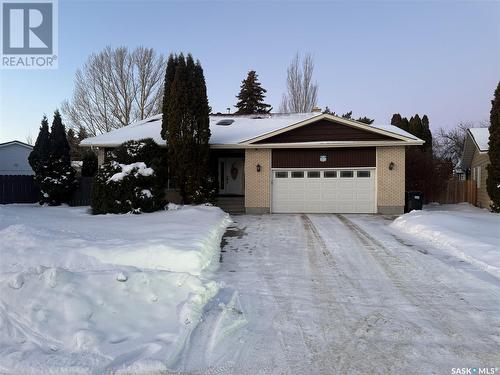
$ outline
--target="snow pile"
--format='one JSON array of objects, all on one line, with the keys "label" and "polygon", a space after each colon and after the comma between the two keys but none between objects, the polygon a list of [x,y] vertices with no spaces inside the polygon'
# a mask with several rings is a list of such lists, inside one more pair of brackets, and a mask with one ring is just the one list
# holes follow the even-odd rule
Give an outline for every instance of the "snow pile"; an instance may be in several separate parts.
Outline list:
[{"label": "snow pile", "polygon": [[454,255],[477,266],[500,278],[500,215],[489,212],[483,209],[476,208],[468,204],[459,204],[457,205],[429,205],[422,211],[413,211],[398,218],[392,223],[391,227],[408,234],[414,235],[422,239],[432,241],[433,245],[440,246]]},{"label": "snow pile", "polygon": [[210,270],[216,268],[221,238],[230,220],[229,216],[217,208],[198,206],[143,215],[113,215],[91,216],[83,208],[51,207],[47,208],[29,205],[0,206],[0,365],[1,373],[112,373],[116,372],[137,373],[164,371],[177,360],[179,354],[189,342],[189,336],[198,323],[204,306],[219,291],[219,285],[210,278]]},{"label": "snow pile", "polygon": [[108,183],[112,181],[115,182],[122,181],[127,175],[133,174],[136,178],[140,175],[145,176],[151,176],[154,174],[154,170],[151,168],[146,166],[145,162],[138,162],[130,164],[121,164],[113,160],[112,165],[121,168],[121,172],[116,173],[110,177],[107,181]]}]

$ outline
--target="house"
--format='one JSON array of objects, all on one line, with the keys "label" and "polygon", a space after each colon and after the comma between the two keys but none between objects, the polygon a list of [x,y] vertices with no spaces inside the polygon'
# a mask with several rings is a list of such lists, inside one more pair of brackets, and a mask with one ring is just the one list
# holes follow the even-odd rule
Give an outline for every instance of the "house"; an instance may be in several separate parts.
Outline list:
[{"label": "house", "polygon": [[[395,214],[402,213],[404,208],[405,178],[405,146],[420,145],[425,142],[392,125],[369,125],[329,114],[306,113],[302,114],[277,114],[248,116],[220,115],[210,115],[210,131],[211,164],[218,181],[220,198],[233,197],[240,199],[247,213],[371,213]],[[160,146],[166,143],[160,136],[161,124],[161,114],[80,142],[82,146],[99,147],[99,162],[104,162],[105,151],[117,146],[126,141],[152,137]]]},{"label": "house", "polygon": [[471,128],[467,130],[462,157],[460,163],[461,168],[469,173],[466,173],[467,179],[475,181],[477,194],[476,205],[480,207],[489,208],[491,204],[491,200],[488,194],[486,184],[487,172],[486,167],[490,162],[488,154],[489,132],[489,128]]},{"label": "house", "polygon": [[34,173],[28,161],[28,158],[33,148],[31,145],[16,140],[4,143],[0,143],[0,175],[33,175]]}]

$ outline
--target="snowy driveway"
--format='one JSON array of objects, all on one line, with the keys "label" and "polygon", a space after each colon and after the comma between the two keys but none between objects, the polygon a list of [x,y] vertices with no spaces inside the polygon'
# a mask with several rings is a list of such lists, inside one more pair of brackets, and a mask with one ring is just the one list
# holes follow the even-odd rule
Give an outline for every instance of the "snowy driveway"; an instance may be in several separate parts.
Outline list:
[{"label": "snowy driveway", "polygon": [[[408,237],[402,238],[387,226],[392,221],[381,216],[357,215],[274,215],[252,216],[234,216],[235,225],[227,232],[220,271],[220,280],[238,291],[240,304],[236,311],[247,319],[247,325],[234,331],[228,326],[226,335],[207,346],[192,345],[193,353],[187,353],[180,369],[202,373],[210,366],[209,373],[268,374],[387,374],[406,373],[451,374],[453,368],[500,368],[500,280],[438,249],[411,242]],[[211,329],[208,318],[191,339],[193,344]]]}]

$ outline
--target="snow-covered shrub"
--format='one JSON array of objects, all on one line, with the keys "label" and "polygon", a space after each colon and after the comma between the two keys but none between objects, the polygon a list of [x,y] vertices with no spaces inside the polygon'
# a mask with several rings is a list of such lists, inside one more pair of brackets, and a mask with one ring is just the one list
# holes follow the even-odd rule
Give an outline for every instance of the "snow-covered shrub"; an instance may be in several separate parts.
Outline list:
[{"label": "snow-covered shrub", "polygon": [[197,204],[210,203],[214,203],[216,199],[218,188],[217,184],[216,179],[209,175],[205,180],[202,181],[201,185],[194,189],[190,189],[194,192],[188,196],[191,203]]},{"label": "snow-covered shrub", "polygon": [[113,151],[111,160],[100,167],[97,174],[94,178],[91,195],[92,212],[96,214],[115,213],[132,213],[151,212],[163,208],[165,204],[164,197],[164,191],[166,179],[166,152],[157,145],[150,139],[126,142]]}]

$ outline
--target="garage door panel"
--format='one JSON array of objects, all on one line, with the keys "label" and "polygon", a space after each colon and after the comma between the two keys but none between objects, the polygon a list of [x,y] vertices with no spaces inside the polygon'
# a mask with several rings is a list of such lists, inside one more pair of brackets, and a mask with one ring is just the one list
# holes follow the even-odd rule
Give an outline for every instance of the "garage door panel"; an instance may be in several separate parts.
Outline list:
[{"label": "garage door panel", "polygon": [[[366,168],[361,171],[356,169],[350,170],[337,170],[319,171],[295,170],[286,172],[287,178],[277,178],[274,172],[272,179],[272,206],[273,212],[280,213],[375,213],[375,170]],[[299,178],[292,178],[293,174]]]}]

